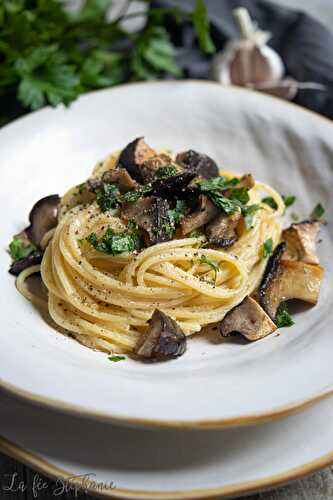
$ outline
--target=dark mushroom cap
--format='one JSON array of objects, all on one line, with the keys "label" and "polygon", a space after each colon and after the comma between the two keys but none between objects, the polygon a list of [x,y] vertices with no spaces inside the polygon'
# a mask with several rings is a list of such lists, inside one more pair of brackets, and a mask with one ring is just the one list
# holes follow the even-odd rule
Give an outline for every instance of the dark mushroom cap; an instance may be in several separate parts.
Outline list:
[{"label": "dark mushroom cap", "polygon": [[[279,272],[280,263],[283,254],[286,248],[286,242],[281,242],[275,249],[273,253],[270,257],[267,263],[266,267],[258,292],[259,303],[264,309],[267,313],[268,308],[267,299],[267,292],[272,282],[275,278]],[[270,314],[271,318],[273,316]]]},{"label": "dark mushroom cap", "polygon": [[175,198],[182,199],[186,198],[186,189],[188,185],[195,177],[195,173],[190,171],[185,171],[183,172],[165,179],[155,181],[152,186],[152,194],[161,198],[174,200]]},{"label": "dark mushroom cap", "polygon": [[192,171],[197,175],[207,179],[211,177],[215,177],[219,175],[219,170],[217,165],[215,161],[207,155],[199,153],[193,150],[189,150],[178,154],[176,158],[176,162]]},{"label": "dark mushroom cap", "polygon": [[32,208],[29,215],[30,226],[25,229],[26,233],[29,239],[34,245],[39,246],[44,235],[51,229],[57,225],[58,207],[61,198],[57,195],[50,195],[39,200]]},{"label": "dark mushroom cap", "polygon": [[18,276],[22,271],[31,266],[40,264],[42,260],[42,253],[38,251],[34,251],[26,257],[22,259],[16,261],[12,263],[11,267],[10,265],[9,273],[13,275]]},{"label": "dark mushroom cap", "polygon": [[166,360],[181,356],[186,351],[186,337],[176,321],[156,308],[149,322],[149,327],[144,337],[138,346],[136,351],[138,356],[148,359],[157,360]]},{"label": "dark mushroom cap", "polygon": [[146,144],[143,137],[139,137],[134,140],[127,145],[122,151],[119,156],[118,161],[116,166],[119,167],[125,168],[131,176],[134,179],[139,182],[143,182],[142,172],[141,168],[145,161],[155,156],[156,152]]}]

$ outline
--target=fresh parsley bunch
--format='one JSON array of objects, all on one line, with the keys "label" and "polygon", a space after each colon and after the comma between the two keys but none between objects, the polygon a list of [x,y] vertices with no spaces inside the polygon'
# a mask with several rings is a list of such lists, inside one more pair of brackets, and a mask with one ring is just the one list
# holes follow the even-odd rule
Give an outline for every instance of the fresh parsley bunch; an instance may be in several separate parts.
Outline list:
[{"label": "fresh parsley bunch", "polygon": [[[181,7],[167,8],[154,8],[149,0],[141,0],[142,8],[129,14],[128,9],[133,0],[127,0],[122,11],[116,19],[108,20],[108,13],[112,0],[84,0],[80,10],[73,12],[67,9],[65,0],[1,0],[0,5],[0,121],[3,123],[29,109],[33,110],[48,104],[55,106],[61,103],[68,105],[81,94],[89,90],[118,84],[129,81],[156,79],[166,74],[181,77],[181,70],[177,65],[175,59],[175,48],[164,25],[165,15],[172,16],[177,20],[185,20],[192,22],[196,31],[199,45],[203,51],[210,53],[215,50],[210,37],[207,13],[204,0],[197,0],[194,12],[184,12]],[[129,18],[144,16],[146,20],[142,29],[134,33],[125,29],[123,22]]]}]

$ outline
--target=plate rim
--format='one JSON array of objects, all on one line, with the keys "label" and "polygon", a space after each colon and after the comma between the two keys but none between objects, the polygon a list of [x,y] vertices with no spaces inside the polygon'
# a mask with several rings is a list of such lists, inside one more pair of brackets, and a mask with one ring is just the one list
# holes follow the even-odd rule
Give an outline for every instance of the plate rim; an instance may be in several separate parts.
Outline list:
[{"label": "plate rim", "polygon": [[[115,488],[114,490],[102,487],[98,491],[86,484],[86,490],[90,495],[101,498],[123,499],[128,500],[153,500],[157,499],[164,500],[214,500],[229,498],[234,498],[235,496],[252,494],[281,486],[295,480],[297,480],[316,472],[333,463],[333,450],[315,459],[277,474],[272,475],[256,480],[244,481],[221,487],[209,488],[203,488],[191,490],[157,491],[138,490],[123,488]],[[0,435],[0,452],[29,466],[53,480],[61,478],[70,478],[74,475],[70,472],[61,468],[37,454],[26,449],[7,439]]]},{"label": "plate rim", "polygon": [[[299,412],[333,394],[333,384],[322,391],[304,399],[267,411],[220,419],[211,419],[187,421],[183,420],[167,420],[140,418],[123,416],[113,416],[104,412],[93,411],[83,405],[65,402],[61,400],[47,397],[25,389],[20,388],[0,378],[0,388],[12,395],[30,403],[63,412],[113,423],[120,425],[145,427],[195,429],[216,429],[257,424],[267,422]],[[168,81],[163,80],[132,82],[107,88],[100,89],[83,94],[80,98],[88,98],[91,94],[111,92],[131,86],[148,86],[156,84],[186,85],[186,84],[207,85],[249,94],[254,94],[268,100],[273,100],[276,104],[297,109],[302,113],[320,120],[333,128],[333,121],[326,117],[299,105],[262,92],[235,85],[225,86],[215,81],[194,79]],[[10,127],[29,119],[33,115],[44,113],[53,109],[49,106],[30,112],[23,116],[13,120],[8,124],[0,128],[0,134]]]}]

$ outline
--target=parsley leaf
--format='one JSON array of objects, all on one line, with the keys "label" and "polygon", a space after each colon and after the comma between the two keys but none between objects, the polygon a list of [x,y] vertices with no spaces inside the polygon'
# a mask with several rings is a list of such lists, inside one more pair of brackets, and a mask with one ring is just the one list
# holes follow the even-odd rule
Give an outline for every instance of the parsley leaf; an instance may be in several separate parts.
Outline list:
[{"label": "parsley leaf", "polygon": [[314,208],[310,215],[310,218],[314,220],[316,220],[321,219],[325,212],[325,210],[321,203],[318,203]]},{"label": "parsley leaf", "polygon": [[94,232],[87,236],[86,240],[98,251],[109,254],[114,255],[126,252],[132,252],[137,249],[140,245],[140,239],[137,230],[132,230],[133,226],[131,225],[132,232],[114,233],[113,229],[110,227],[106,230],[105,234],[99,239]]},{"label": "parsley leaf", "polygon": [[119,201],[122,203],[132,202],[136,202],[139,199],[147,194],[149,194],[152,189],[152,187],[150,183],[147,184],[142,186],[138,189],[134,191],[129,191],[125,193],[119,197]]},{"label": "parsley leaf", "polygon": [[261,209],[261,206],[258,204],[251,204],[253,205],[248,205],[243,207],[242,209],[242,213],[244,217],[244,220],[246,228],[248,229],[252,228],[254,215],[257,211]]},{"label": "parsley leaf", "polygon": [[26,257],[36,249],[36,247],[32,244],[26,241],[21,238],[15,236],[9,245],[9,252],[13,261],[16,261],[22,259]]},{"label": "parsley leaf", "polygon": [[238,178],[234,178],[228,179],[226,177],[222,176],[218,176],[216,177],[212,177],[206,180],[202,181],[201,180],[198,184],[201,191],[202,192],[209,192],[213,190],[218,190],[223,191],[233,187],[239,183],[240,182]]},{"label": "parsley leaf", "polygon": [[273,250],[273,242],[272,238],[269,238],[263,243],[262,252],[264,258],[265,258],[272,254]]},{"label": "parsley leaf", "polygon": [[276,210],[278,207],[277,203],[275,201],[272,197],[266,197],[261,200],[261,201],[269,206],[273,209]]},{"label": "parsley leaf", "polygon": [[184,217],[187,206],[185,201],[183,200],[177,200],[175,209],[172,209],[168,211],[168,215],[171,223],[174,225],[178,224],[183,217]]},{"label": "parsley leaf", "polygon": [[192,15],[192,19],[196,32],[198,39],[199,45],[202,50],[208,54],[211,54],[215,52],[215,47],[212,40],[210,35],[208,14],[206,6],[204,0],[197,0],[196,3],[195,9]]},{"label": "parsley leaf", "polygon": [[286,196],[282,195],[282,198],[284,202],[286,208],[292,205],[293,205],[296,200],[296,197],[293,195]]},{"label": "parsley leaf", "polygon": [[164,165],[158,168],[158,169],[155,175],[155,179],[163,179],[176,175],[177,171],[177,167],[175,165],[169,164],[168,165]]},{"label": "parsley leaf", "polygon": [[205,264],[206,264],[212,268],[214,272],[214,283],[216,283],[217,275],[217,274],[220,270],[219,266],[213,261],[206,256],[207,255],[202,255],[200,258],[200,263]]},{"label": "parsley leaf", "polygon": [[277,327],[279,328],[292,326],[294,323],[294,321],[288,310],[288,308],[286,302],[282,302],[279,306],[276,314],[275,321]]},{"label": "parsley leaf", "polygon": [[15,70],[21,79],[18,88],[18,98],[24,106],[29,107],[34,110],[44,105],[48,102],[55,106],[61,103],[67,105],[79,95],[79,76],[76,74],[74,66],[67,64],[67,59],[65,54],[59,50],[58,45],[54,44],[53,45],[37,47],[32,49],[26,56],[18,58],[15,64]]},{"label": "parsley leaf", "polygon": [[118,199],[119,191],[116,185],[112,184],[104,184],[100,189],[96,190],[96,201],[102,212],[105,212],[112,209],[117,207],[118,203]]},{"label": "parsley leaf", "polygon": [[126,360],[126,357],[125,356],[115,355],[111,355],[113,356],[109,356],[108,359],[113,362],[118,362],[124,360]]}]

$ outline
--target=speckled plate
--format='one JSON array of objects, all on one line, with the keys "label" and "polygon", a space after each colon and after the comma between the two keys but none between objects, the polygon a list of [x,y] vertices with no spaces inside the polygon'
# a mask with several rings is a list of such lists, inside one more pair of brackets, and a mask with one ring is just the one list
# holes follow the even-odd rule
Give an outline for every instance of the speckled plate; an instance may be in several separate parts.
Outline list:
[{"label": "speckled plate", "polygon": [[319,253],[326,272],[319,303],[315,308],[304,308],[295,315],[296,325],[255,343],[228,342],[199,335],[189,340],[187,353],[182,357],[169,363],[148,365],[129,360],[121,363],[110,363],[104,354],[94,352],[51,329],[32,306],[16,292],[12,277],[6,272],[10,261],[5,249],[12,236],[26,223],[29,210],[34,201],[49,193],[62,192],[69,186],[84,181],[96,161],[138,135],[145,135],[148,143],[177,151],[191,147],[210,155],[226,168],[239,172],[252,172],[257,179],[268,182],[281,192],[298,196],[294,210],[305,218],[318,201],[325,205],[329,221],[332,213],[332,192],[333,124],[327,120],[288,103],[257,93],[236,88],[224,88],[215,83],[187,81],[132,84],[86,95],[68,109],[46,109],[32,114],[0,130],[0,156],[1,174],[0,197],[2,219],[0,263],[1,345],[0,379],[3,387],[26,398],[67,411],[124,423],[184,427],[216,427],[257,422],[288,414],[333,392],[333,371],[332,362],[333,282],[331,278],[333,245],[329,227],[324,228]]}]

